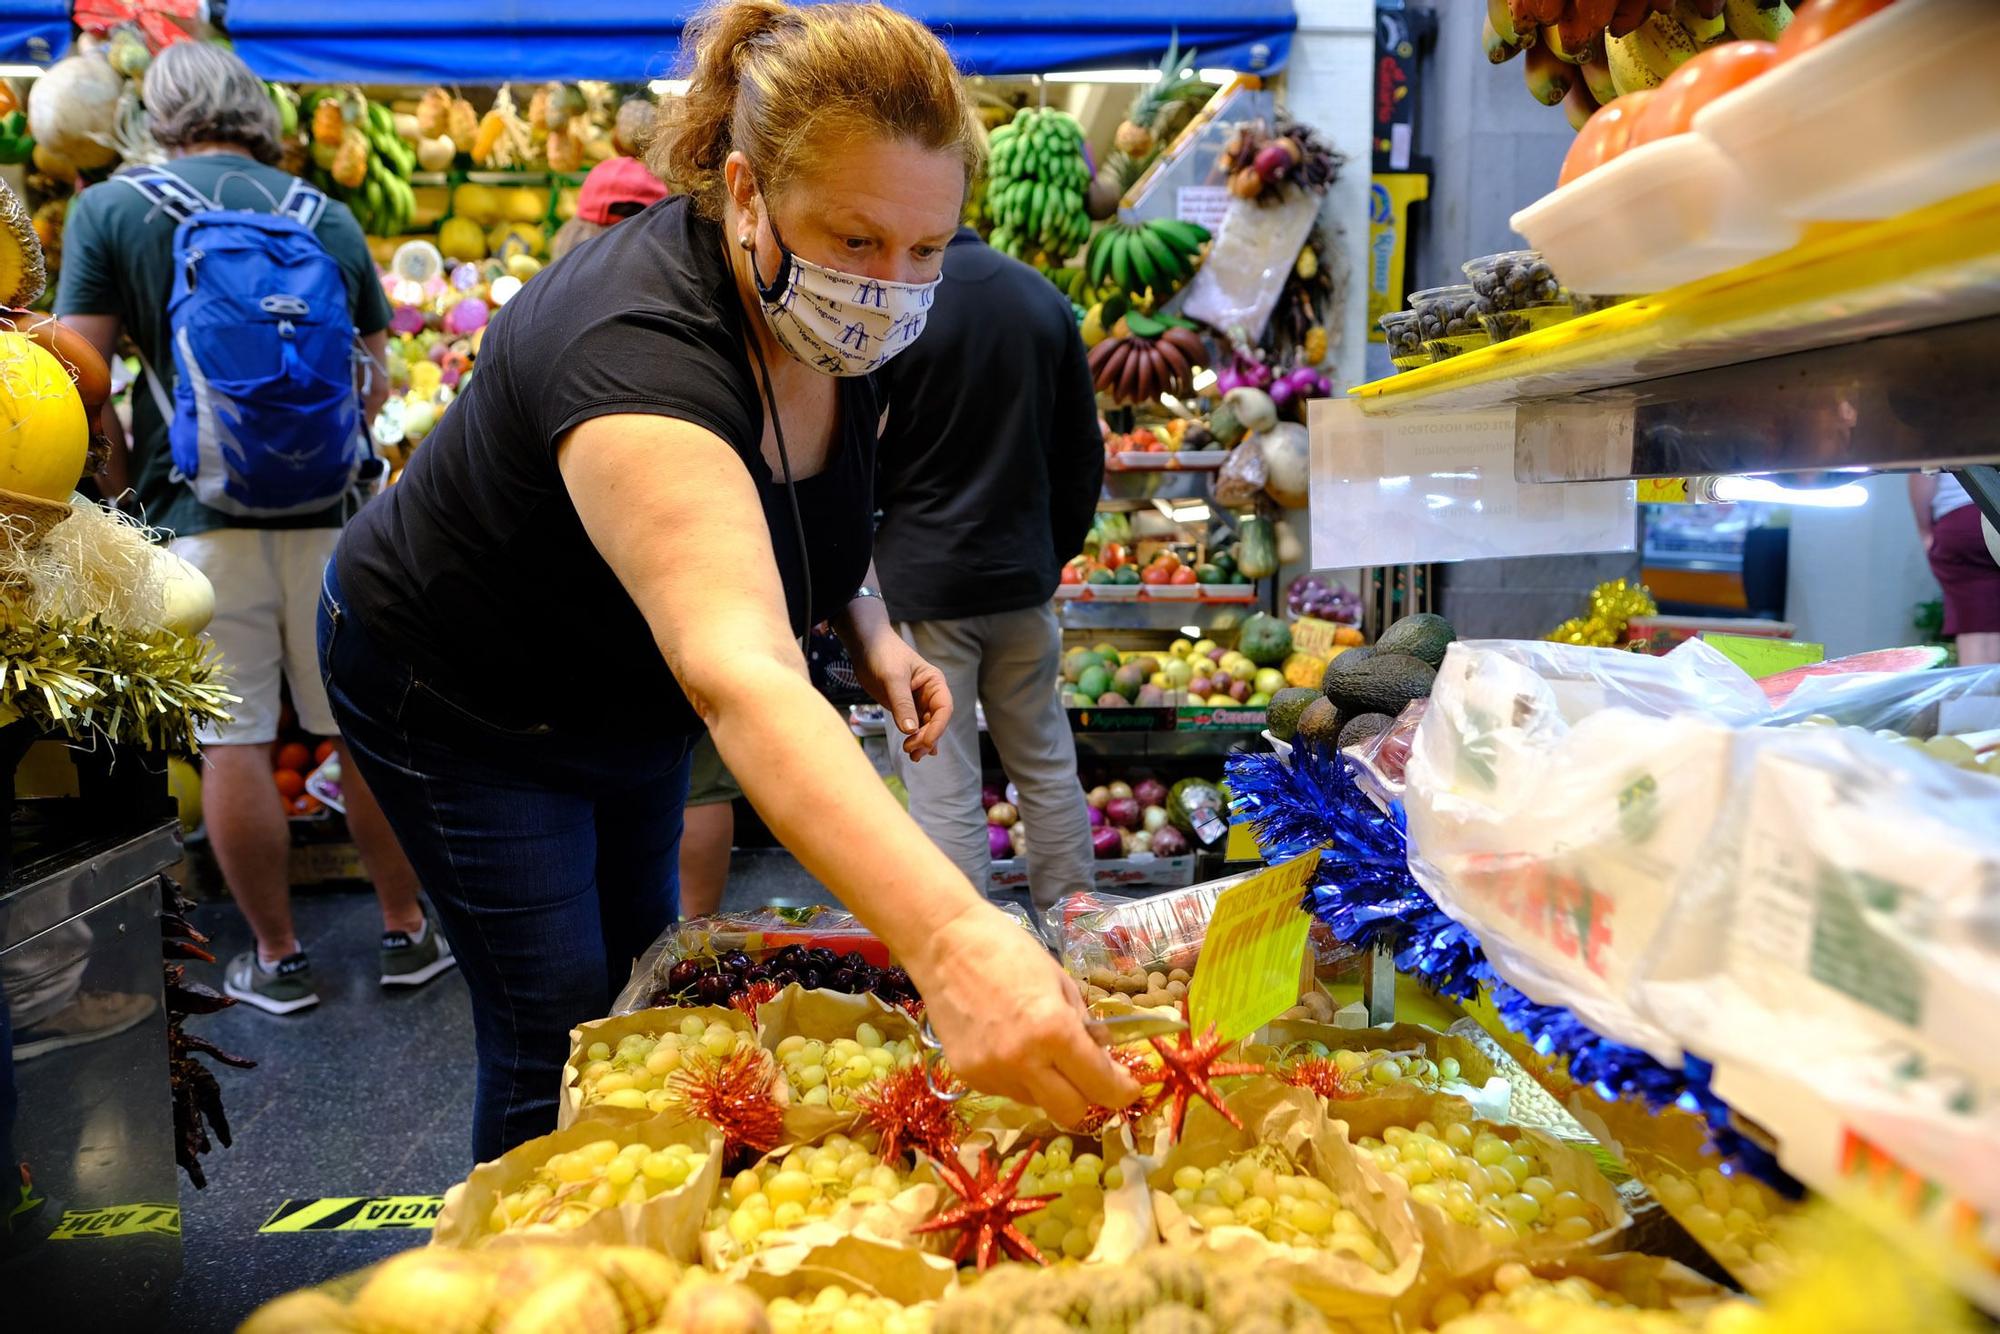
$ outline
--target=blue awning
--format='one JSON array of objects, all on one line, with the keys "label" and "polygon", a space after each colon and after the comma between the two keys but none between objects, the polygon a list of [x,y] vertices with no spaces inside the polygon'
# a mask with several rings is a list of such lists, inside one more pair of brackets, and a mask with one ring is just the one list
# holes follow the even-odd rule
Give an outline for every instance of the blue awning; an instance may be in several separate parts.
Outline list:
[{"label": "blue awning", "polygon": [[0,64],[32,63],[46,65],[65,56],[70,46],[71,28],[68,0],[8,0],[0,9]]},{"label": "blue awning", "polygon": [[[683,14],[654,0],[475,0],[231,0],[226,23],[236,49],[260,76],[279,81],[470,84],[588,79],[631,82],[673,74]],[[1185,0],[1146,0],[1118,6],[1075,0],[913,0],[900,6],[938,32],[967,73],[1012,74],[1156,64],[1176,32],[1183,48],[1198,48],[1202,64],[1267,73],[1283,65],[1296,21],[1291,0],[1240,0],[1228,6],[1197,5]],[[30,4],[62,7],[61,0],[26,0]]]}]

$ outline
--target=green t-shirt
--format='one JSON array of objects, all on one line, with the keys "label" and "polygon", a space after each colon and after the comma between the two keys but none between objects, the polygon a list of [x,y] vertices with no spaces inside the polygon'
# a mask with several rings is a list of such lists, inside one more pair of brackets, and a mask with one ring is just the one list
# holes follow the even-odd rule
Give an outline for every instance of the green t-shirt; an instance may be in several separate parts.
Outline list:
[{"label": "green t-shirt", "polygon": [[[159,374],[169,403],[172,399],[175,372],[168,326],[168,302],[172,293],[174,219],[157,212],[136,189],[112,179],[84,190],[66,214],[57,304],[57,315],[115,315],[142,352],[147,365]],[[342,503],[318,513],[269,519],[229,515],[200,504],[186,483],[173,479],[167,424],[147,386],[135,383],[131,396],[133,482],[145,521],[183,537],[224,527],[310,528],[339,526],[345,512]],[[235,153],[209,153],[175,159],[166,168],[220,207],[272,212],[294,180],[289,174]],[[317,225],[316,235],[342,269],[358,333],[369,334],[385,329],[392,314],[362,231],[346,206],[331,202]]]}]

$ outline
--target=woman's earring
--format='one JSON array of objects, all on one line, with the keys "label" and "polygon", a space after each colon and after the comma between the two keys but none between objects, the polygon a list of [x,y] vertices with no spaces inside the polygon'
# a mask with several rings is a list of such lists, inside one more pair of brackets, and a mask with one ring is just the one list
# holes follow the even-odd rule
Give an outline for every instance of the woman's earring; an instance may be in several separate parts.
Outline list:
[{"label": "woman's earring", "polygon": [[747,252],[754,250],[754,240],[749,234],[740,235],[738,240],[739,248]]}]

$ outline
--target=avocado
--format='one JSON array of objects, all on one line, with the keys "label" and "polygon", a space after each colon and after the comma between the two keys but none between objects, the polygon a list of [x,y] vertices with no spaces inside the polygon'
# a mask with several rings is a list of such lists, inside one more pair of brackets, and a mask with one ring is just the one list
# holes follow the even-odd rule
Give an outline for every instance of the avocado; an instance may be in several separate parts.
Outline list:
[{"label": "avocado", "polygon": [[1291,741],[1302,713],[1314,700],[1322,698],[1321,693],[1315,689],[1294,687],[1280,690],[1273,695],[1267,707],[1266,726],[1271,733],[1280,740]]},{"label": "avocado", "polygon": [[1114,573],[1106,568],[1098,567],[1090,571],[1086,577],[1085,582],[1094,585],[1110,584],[1116,582]]},{"label": "avocado", "polygon": [[1375,646],[1378,653],[1403,654],[1420,659],[1435,669],[1440,665],[1447,648],[1456,638],[1453,628],[1440,616],[1430,613],[1415,613],[1404,617],[1390,625],[1379,637]]},{"label": "avocado", "polygon": [[1408,655],[1378,652],[1367,657],[1356,669],[1336,674],[1329,670],[1326,689],[1327,698],[1337,707],[1344,722],[1365,713],[1398,714],[1408,702],[1429,696],[1436,674],[1429,664]]},{"label": "avocado", "polygon": [[1206,562],[1195,567],[1196,580],[1198,584],[1218,584],[1226,581],[1223,574],[1217,566]]},{"label": "avocado", "polygon": [[1368,740],[1392,727],[1395,720],[1387,714],[1377,713],[1362,713],[1348,720],[1339,732],[1337,749],[1344,750]]},{"label": "avocado", "polygon": [[1238,564],[1231,550],[1226,549],[1212,554],[1210,563],[1214,565],[1224,576],[1223,582],[1235,582],[1238,572]]},{"label": "avocado", "polygon": [[1335,693],[1337,681],[1350,673],[1358,672],[1364,664],[1376,654],[1377,650],[1371,647],[1350,647],[1338,653],[1329,660],[1322,684],[1322,690],[1330,697]]},{"label": "avocado", "polygon": [[1121,585],[1136,585],[1142,582],[1141,573],[1136,566],[1128,564],[1120,567],[1115,571],[1114,582]]},{"label": "avocado", "polygon": [[1111,689],[1111,674],[1100,665],[1094,664],[1083,672],[1076,683],[1077,692],[1091,700],[1097,700]]},{"label": "avocado", "polygon": [[1336,749],[1339,732],[1339,713],[1332,701],[1322,696],[1309,702],[1298,717],[1293,739],[1295,745],[1326,750]]}]

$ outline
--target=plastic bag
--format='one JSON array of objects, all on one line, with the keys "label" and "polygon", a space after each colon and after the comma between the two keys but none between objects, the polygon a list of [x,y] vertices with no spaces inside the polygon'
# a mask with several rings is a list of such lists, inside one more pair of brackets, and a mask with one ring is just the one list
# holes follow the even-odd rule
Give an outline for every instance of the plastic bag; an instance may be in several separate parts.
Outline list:
[{"label": "plastic bag", "polygon": [[1420,699],[1407,704],[1391,727],[1344,750],[1342,754],[1356,765],[1356,784],[1382,812],[1391,813],[1399,807],[1406,789],[1406,767],[1416,731],[1429,707],[1429,699]]},{"label": "plastic bag", "polygon": [[1182,313],[1217,329],[1243,328],[1250,342],[1258,342],[1292,272],[1293,263],[1309,238],[1323,202],[1320,196],[1296,188],[1275,204],[1232,199],[1215,233],[1208,257],[1188,286]]},{"label": "plastic bag", "polygon": [[1214,501],[1226,507],[1235,508],[1250,505],[1268,481],[1268,472],[1259,438],[1251,434],[1233,448],[1218,471],[1212,490]]},{"label": "plastic bag", "polygon": [[1768,720],[1781,725],[1816,716],[1829,717],[1842,724],[1924,738],[1943,732],[1955,733],[2000,727],[2000,667],[1983,666],[1900,673],[1874,673],[1806,678]]},{"label": "plastic bag", "polygon": [[1717,1064],[1717,1093],[1777,1132],[1783,1161],[1821,1188],[1849,1139],[1884,1146],[1907,1166],[1989,1211],[2000,1208],[2000,1108],[1976,1091],[2000,1086],[2000,1062],[1989,1021],[2000,1001],[2000,782],[1856,729],[1754,729],[1741,735],[1720,826],[1682,883],[1637,991],[1645,1008],[1695,1052]]},{"label": "plastic bag", "polygon": [[[1125,974],[1195,968],[1217,897],[1224,890],[1250,877],[1254,872],[1230,876],[1141,899],[1129,899],[1085,893],[1063,897],[1045,915],[1048,938],[1057,942],[1059,957],[1072,976],[1087,980],[1095,973]],[[1336,941],[1322,925],[1315,923],[1309,937],[1316,973],[1325,976],[1336,973],[1356,957],[1356,952]]]},{"label": "plastic bag", "polygon": [[1454,644],[1446,655],[1406,764],[1404,797],[1413,874],[1443,910],[1477,934],[1499,975],[1538,1002],[1568,1006],[1598,1032],[1678,1065],[1679,1044],[1637,1011],[1629,992],[1680,877],[1699,853],[1721,810],[1734,733],[1722,720],[1753,721],[1769,712],[1753,681],[1706,644],[1690,643],[1661,658],[1545,642],[1490,641]]},{"label": "plastic bag", "polygon": [[[654,1006],[673,965],[687,958],[741,951],[760,961],[791,945],[827,949],[837,956],[857,955],[879,968],[893,964],[887,947],[844,909],[822,905],[800,907],[767,907],[759,910],[688,919],[668,927],[635,963],[630,979],[614,1001],[611,1014],[624,1014]],[[995,905],[1031,935],[1036,930],[1026,911],[1013,904]]]}]

